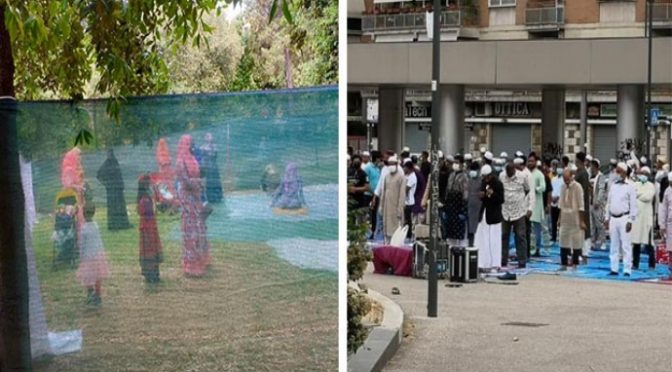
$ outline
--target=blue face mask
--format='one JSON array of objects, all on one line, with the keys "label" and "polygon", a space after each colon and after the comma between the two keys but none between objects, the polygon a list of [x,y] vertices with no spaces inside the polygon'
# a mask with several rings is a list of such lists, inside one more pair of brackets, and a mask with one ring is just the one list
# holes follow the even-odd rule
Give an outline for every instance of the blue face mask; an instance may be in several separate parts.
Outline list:
[{"label": "blue face mask", "polygon": [[469,171],[469,176],[472,178],[476,178],[478,176],[478,172],[476,170],[473,170]]},{"label": "blue face mask", "polygon": [[562,168],[556,168],[556,174],[558,175],[562,175],[564,171],[564,169]]},{"label": "blue face mask", "polygon": [[639,176],[638,175],[640,182],[645,183],[648,181],[648,177],[645,175],[640,175]]}]

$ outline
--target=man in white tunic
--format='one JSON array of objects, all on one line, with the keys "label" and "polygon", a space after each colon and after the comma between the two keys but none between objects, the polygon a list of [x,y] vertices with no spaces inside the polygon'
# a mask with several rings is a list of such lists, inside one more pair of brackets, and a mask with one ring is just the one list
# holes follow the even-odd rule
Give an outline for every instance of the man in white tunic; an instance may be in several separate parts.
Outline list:
[{"label": "man in white tunic", "polygon": [[610,275],[614,276],[618,275],[619,261],[619,250],[622,249],[623,253],[623,271],[625,276],[630,277],[632,268],[632,252],[631,239],[632,225],[636,218],[638,213],[636,191],[632,183],[626,182],[627,176],[627,164],[620,162],[617,166],[616,170],[618,177],[611,186],[609,190],[607,208],[605,216],[606,223],[610,236]]},{"label": "man in white tunic", "polygon": [[635,188],[637,197],[637,204],[638,214],[633,226],[632,238],[633,250],[633,258],[632,265],[635,270],[639,269],[640,256],[643,247],[649,258],[648,263],[649,269],[655,269],[655,254],[653,248],[651,235],[654,221],[653,216],[653,205],[656,193],[654,184],[649,181],[651,173],[650,168],[644,166],[639,170],[638,180],[635,184]]},{"label": "man in white tunic", "polygon": [[[672,187],[668,187],[665,191],[661,202],[658,209],[658,225],[660,229],[660,233],[665,241],[667,250],[670,255],[669,262],[668,262],[670,270],[669,280],[672,280]],[[667,175],[670,182],[672,182],[672,172]]]},{"label": "man in white tunic", "polygon": [[559,243],[561,255],[561,271],[566,270],[568,263],[568,256],[572,255],[572,264],[576,269],[584,246],[584,236],[587,228],[583,216],[585,209],[583,190],[581,186],[575,179],[575,171],[570,168],[564,170],[562,177],[563,177],[564,186],[561,190],[560,196],[558,204],[560,211],[560,215],[558,224],[559,232]]},{"label": "man in white tunic", "polygon": [[475,245],[479,251],[478,258],[478,265],[480,269],[484,270],[500,268],[502,251],[502,205],[504,201],[504,189],[502,183],[494,173],[490,165],[484,165],[481,169],[481,175],[483,178],[481,186],[480,196],[482,204],[479,216],[480,222],[477,229],[475,237]]},{"label": "man in white tunic", "polygon": [[406,198],[406,178],[398,165],[398,161],[396,156],[392,156],[388,160],[389,171],[383,180],[384,184],[381,197],[381,213],[383,217],[385,241],[388,244],[394,232],[402,225],[404,213],[404,209]]}]

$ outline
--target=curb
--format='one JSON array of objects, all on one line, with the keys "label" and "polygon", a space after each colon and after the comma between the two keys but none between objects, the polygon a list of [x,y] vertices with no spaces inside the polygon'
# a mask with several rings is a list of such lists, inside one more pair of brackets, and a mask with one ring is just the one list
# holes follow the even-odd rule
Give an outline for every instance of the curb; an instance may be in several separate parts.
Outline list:
[{"label": "curb", "polygon": [[382,305],[384,309],[383,319],[381,325],[372,329],[364,343],[360,348],[348,361],[348,372],[376,372],[380,371],[394,355],[401,344],[402,338],[402,331],[404,315],[400,307],[390,299],[375,291],[368,289],[367,296]]}]

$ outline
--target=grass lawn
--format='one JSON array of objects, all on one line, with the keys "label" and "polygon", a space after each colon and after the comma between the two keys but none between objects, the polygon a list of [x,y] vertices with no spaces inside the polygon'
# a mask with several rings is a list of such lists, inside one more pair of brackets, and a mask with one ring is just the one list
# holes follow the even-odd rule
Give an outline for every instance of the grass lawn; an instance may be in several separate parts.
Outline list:
[{"label": "grass lawn", "polygon": [[[34,244],[42,293],[50,331],[83,330],[83,347],[81,352],[52,358],[38,362],[34,369],[38,371],[228,371],[338,370],[338,286],[336,273],[298,269],[280,259],[271,248],[261,243],[239,243],[211,241],[213,264],[208,275],[200,279],[187,279],[182,275],[180,241],[168,241],[169,231],[181,222],[177,216],[158,216],[165,260],[161,267],[162,282],[153,289],[144,284],[138,261],[138,228],[114,233],[106,231],[106,211],[101,207],[94,218],[100,226],[112,273],[111,278],[103,283],[102,307],[97,310],[85,306],[85,290],[76,281],[75,270],[65,269],[53,271],[51,263],[53,218],[43,216],[34,231]],[[137,215],[131,214],[131,221],[137,227]]]}]

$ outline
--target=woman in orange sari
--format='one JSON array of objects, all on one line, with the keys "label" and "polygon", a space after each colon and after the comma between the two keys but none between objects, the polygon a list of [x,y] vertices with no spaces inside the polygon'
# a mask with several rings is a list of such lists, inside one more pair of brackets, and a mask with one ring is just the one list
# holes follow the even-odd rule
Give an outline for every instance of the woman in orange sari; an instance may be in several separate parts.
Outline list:
[{"label": "woman in orange sari", "polygon": [[192,137],[184,134],[179,141],[177,154],[176,169],[177,179],[179,183],[178,198],[181,206],[182,218],[183,254],[183,270],[186,276],[200,276],[204,275],[210,262],[209,245],[207,238],[207,232],[205,223],[206,209],[201,201],[202,183],[198,162],[192,153]]}]

